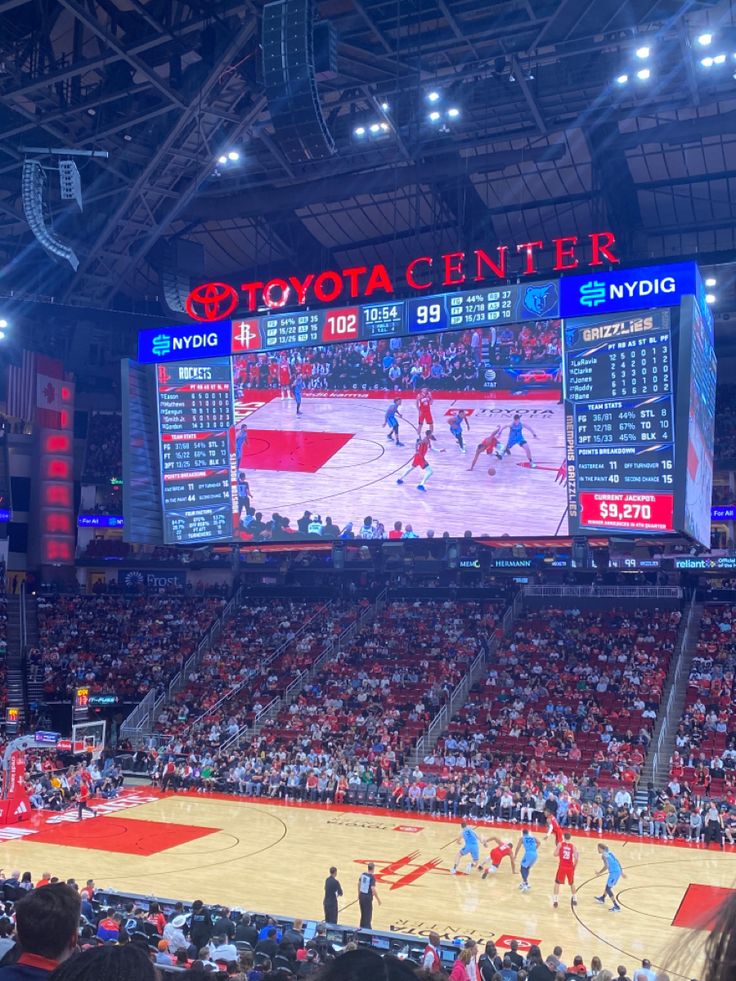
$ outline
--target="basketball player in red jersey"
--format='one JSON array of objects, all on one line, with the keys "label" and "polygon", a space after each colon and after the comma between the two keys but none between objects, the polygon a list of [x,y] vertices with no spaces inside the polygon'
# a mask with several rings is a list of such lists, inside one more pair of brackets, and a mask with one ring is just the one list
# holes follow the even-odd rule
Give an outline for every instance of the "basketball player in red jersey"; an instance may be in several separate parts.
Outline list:
[{"label": "basketball player in red jersey", "polygon": [[429,433],[425,433],[425,435],[416,441],[415,452],[413,457],[409,464],[401,471],[397,480],[397,484],[403,484],[406,476],[415,468],[420,468],[422,472],[420,482],[417,486],[418,490],[426,492],[426,484],[433,472],[426,460],[426,455],[430,447],[430,437]]},{"label": "basketball player in red jersey", "polygon": [[469,471],[472,471],[480,455],[484,452],[488,455],[494,454],[502,461],[502,456],[498,451],[500,432],[501,434],[501,426],[497,426],[494,431],[481,442],[478,445],[472,462]]},{"label": "basketball player in red jersey", "polygon": [[278,380],[280,391],[280,396],[282,400],[292,398],[291,389],[291,373],[289,365],[286,359],[282,358],[279,362],[278,367]]},{"label": "basketball player in red jersey", "polygon": [[88,804],[91,794],[90,788],[86,780],[81,779],[79,789],[77,795],[78,821],[83,821],[83,810],[89,811],[93,817],[97,816],[97,812]]},{"label": "basketball player in red jersey", "polygon": [[515,862],[513,852],[513,842],[506,840],[502,840],[495,836],[489,836],[488,841],[493,841],[497,842],[497,846],[490,851],[490,863],[483,869],[482,878],[486,879],[489,873],[493,873],[497,872],[499,865],[504,858],[508,857],[512,868],[512,873],[516,873]]},{"label": "basketball player in red jersey", "polygon": [[546,810],[547,828],[547,833],[545,836],[545,840],[553,835],[555,839],[556,845],[560,845],[563,839],[563,834],[562,829],[557,819],[555,814],[548,810]]},{"label": "basketball player in red jersey", "polygon": [[433,435],[433,418],[431,408],[432,407],[433,397],[428,388],[424,387],[417,394],[416,402],[419,415],[418,422],[418,434],[421,438],[423,424],[427,424],[427,434],[430,439],[436,439]]},{"label": "basketball player in red jersey", "polygon": [[557,845],[554,855],[559,859],[558,868],[555,879],[553,902],[554,909],[558,907],[559,890],[561,885],[566,883],[570,885],[572,896],[571,902],[573,906],[577,905],[576,894],[574,879],[575,870],[579,857],[578,850],[571,841],[571,836],[569,832],[564,832],[563,841]]}]

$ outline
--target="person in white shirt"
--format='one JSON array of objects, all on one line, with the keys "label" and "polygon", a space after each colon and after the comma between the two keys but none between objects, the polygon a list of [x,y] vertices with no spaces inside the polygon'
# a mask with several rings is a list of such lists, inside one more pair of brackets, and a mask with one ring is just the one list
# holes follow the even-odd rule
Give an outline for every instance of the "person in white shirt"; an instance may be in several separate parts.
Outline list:
[{"label": "person in white shirt", "polygon": [[168,941],[169,946],[169,950],[175,954],[178,950],[188,950],[189,944],[183,932],[183,928],[186,924],[187,919],[185,915],[180,915],[175,917],[164,927],[163,938]]},{"label": "person in white shirt", "polygon": [[225,935],[219,937],[213,938],[208,948],[210,960],[214,962],[221,961],[227,962],[238,961],[239,957],[238,951],[234,944],[230,943]]},{"label": "person in white shirt", "polygon": [[630,793],[624,789],[619,789],[615,795],[614,800],[617,807],[625,806],[630,808],[632,805],[632,799]]}]

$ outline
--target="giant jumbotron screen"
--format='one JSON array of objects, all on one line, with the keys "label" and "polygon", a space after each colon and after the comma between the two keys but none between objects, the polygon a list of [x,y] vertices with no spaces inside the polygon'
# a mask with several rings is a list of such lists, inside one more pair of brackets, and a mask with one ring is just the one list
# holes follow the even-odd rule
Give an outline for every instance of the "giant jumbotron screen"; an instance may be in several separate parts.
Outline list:
[{"label": "giant jumbotron screen", "polygon": [[[715,377],[711,320],[694,295],[681,296],[677,305],[559,319],[557,283],[497,290],[230,321],[151,332],[144,343],[156,429],[156,457],[150,473],[129,466],[128,481],[151,482],[160,509],[160,540],[166,543],[286,541],[347,538],[478,537],[548,537],[574,534],[682,532],[708,543]],[[141,442],[133,413],[127,412],[128,454]]]}]

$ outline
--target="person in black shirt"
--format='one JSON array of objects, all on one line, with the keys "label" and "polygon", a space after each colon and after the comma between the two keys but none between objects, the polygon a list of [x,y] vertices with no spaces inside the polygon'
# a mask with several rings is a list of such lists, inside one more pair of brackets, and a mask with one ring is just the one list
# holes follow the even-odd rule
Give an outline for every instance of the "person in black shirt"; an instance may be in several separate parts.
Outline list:
[{"label": "person in black shirt", "polygon": [[258,942],[258,931],[256,927],[252,925],[250,915],[244,914],[236,927],[235,938],[235,942],[245,942],[249,944],[254,949]]},{"label": "person in black shirt", "polygon": [[373,899],[374,899],[380,904],[380,899],[377,894],[376,889],[376,882],[374,874],[374,863],[369,863],[367,867],[367,871],[360,875],[358,885],[358,894],[359,906],[361,915],[360,920],[360,929],[371,929],[372,925]]},{"label": "person in black shirt", "polygon": [[197,950],[207,946],[212,936],[212,921],[209,909],[205,907],[201,900],[197,900],[193,903],[190,921],[190,940]]},{"label": "person in black shirt", "polygon": [[325,922],[335,924],[338,922],[338,905],[337,898],[343,896],[341,885],[337,877],[337,868],[333,866],[329,871],[329,875],[325,882],[323,906]]},{"label": "person in black shirt", "polygon": [[267,932],[266,938],[258,942],[255,948],[256,955],[260,954],[266,956],[272,961],[279,949],[279,945],[276,938],[277,932],[275,927],[270,927]]},{"label": "person in black shirt", "polygon": [[230,943],[235,936],[236,928],[235,924],[230,917],[230,910],[226,907],[222,907],[218,917],[213,924],[212,931],[212,936],[226,936]]},{"label": "person in black shirt", "polygon": [[515,969],[519,969],[524,966],[524,959],[518,952],[518,941],[514,940],[511,940],[510,945],[510,951],[507,956],[510,958]]},{"label": "person in black shirt", "polygon": [[296,964],[296,960],[294,946],[289,942],[283,940],[278,946],[277,951],[272,960],[272,970],[284,972],[288,974],[293,974]]},{"label": "person in black shirt", "polygon": [[478,964],[478,970],[481,981],[491,981],[496,974],[501,972],[503,965],[502,961],[493,942],[487,942],[485,948],[485,953],[479,957]]}]

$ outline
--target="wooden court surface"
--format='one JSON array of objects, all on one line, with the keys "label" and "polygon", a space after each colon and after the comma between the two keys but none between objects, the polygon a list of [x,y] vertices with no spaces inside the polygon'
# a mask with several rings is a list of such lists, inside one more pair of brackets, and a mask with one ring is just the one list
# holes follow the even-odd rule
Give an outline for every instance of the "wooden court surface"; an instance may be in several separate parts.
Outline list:
[{"label": "wooden court surface", "polygon": [[[421,471],[414,469],[401,487],[395,483],[401,469],[411,460],[417,434],[418,412],[414,401],[403,400],[400,427],[401,448],[387,441],[388,428],[382,428],[390,397],[347,397],[335,393],[305,392],[301,416],[296,415],[294,402],[270,393],[265,404],[247,393],[236,405],[236,420],[246,419],[250,432],[246,471],[254,507],[268,517],[275,511],[290,518],[293,526],[305,510],[329,517],[341,527],[352,520],[356,531],[367,514],[384,523],[387,534],[396,520],[412,524],[415,532],[423,537],[428,529],[461,537],[468,528],[478,535],[551,535],[567,533],[566,487],[554,480],[564,457],[564,409],[553,399],[483,399],[470,394],[435,400],[433,407],[435,442],[427,458],[434,472],[424,494],[416,490]],[[502,462],[482,454],[472,472],[468,472],[477,445],[499,425],[508,425],[517,411],[539,438],[526,434],[537,469],[529,469],[522,449],[517,445]],[[447,412],[459,408],[470,410],[470,431],[462,429],[468,453],[462,454],[449,431]],[[335,449],[320,446],[316,435],[309,450],[304,448],[294,434],[345,434],[346,440]],[[311,473],[305,466],[311,457],[318,469]],[[487,475],[490,466],[497,470],[494,476]]]},{"label": "wooden court surface", "polygon": [[[668,965],[668,951],[692,935],[685,926],[672,925],[676,918],[689,924],[714,896],[726,895],[736,880],[736,853],[660,844],[644,840],[617,841],[604,837],[621,861],[626,875],[616,889],[623,911],[615,914],[593,900],[603,889],[596,835],[574,837],[580,852],[577,910],[573,910],[564,886],[559,910],[550,907],[555,864],[551,839],[541,844],[540,857],[530,876],[531,892],[522,894],[506,860],[497,874],[483,881],[479,874],[452,876],[449,871],[457,848],[458,821],[424,820],[412,814],[243,801],[224,796],[168,795],[141,788],[125,801],[128,809],[78,823],[69,821],[22,827],[27,834],[21,839],[0,841],[3,867],[76,878],[80,883],[93,876],[98,886],[129,890],[146,895],[224,903],[250,910],[318,919],[322,916],[323,883],[331,864],[335,864],[346,896],[340,901],[340,924],[357,925],[357,878],[368,861],[375,862],[381,906],[376,906],[373,927],[422,934],[433,928],[448,938],[471,935],[478,941],[513,936],[541,942],[545,953],[558,942],[568,963],[580,952],[587,962],[596,953],[608,969],[623,963],[631,972],[645,955],[673,977],[696,977],[698,972]],[[483,827],[480,832],[517,840],[519,829]],[[708,935],[699,930],[693,951]]]}]

